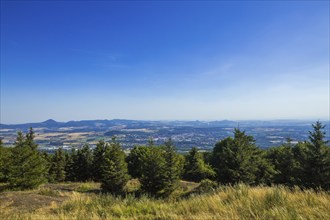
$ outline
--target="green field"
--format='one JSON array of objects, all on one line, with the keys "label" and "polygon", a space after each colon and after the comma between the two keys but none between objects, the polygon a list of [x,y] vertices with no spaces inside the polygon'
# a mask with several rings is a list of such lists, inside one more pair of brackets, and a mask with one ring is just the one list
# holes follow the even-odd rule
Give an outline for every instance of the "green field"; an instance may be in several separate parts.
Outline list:
[{"label": "green field", "polygon": [[109,194],[101,194],[99,183],[72,183],[48,184],[31,191],[6,191],[0,193],[0,201],[1,219],[330,219],[330,194],[326,192],[316,192],[311,190],[289,189],[281,186],[267,187],[251,187],[244,185],[221,187],[211,192],[202,194],[193,193],[198,184],[190,182],[182,182],[172,198],[164,199],[154,199],[145,195],[133,196],[138,183],[134,180],[129,182],[126,196],[116,197]]}]

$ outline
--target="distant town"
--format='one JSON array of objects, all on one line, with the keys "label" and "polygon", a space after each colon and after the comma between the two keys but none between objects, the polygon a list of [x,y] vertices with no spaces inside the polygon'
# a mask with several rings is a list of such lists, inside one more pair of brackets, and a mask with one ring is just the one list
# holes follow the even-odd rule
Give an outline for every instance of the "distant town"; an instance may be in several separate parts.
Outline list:
[{"label": "distant town", "polygon": [[[175,144],[179,152],[186,152],[193,147],[197,147],[201,150],[207,151],[213,148],[215,143],[224,138],[232,135],[234,128],[238,127],[245,131],[248,135],[252,135],[256,140],[256,144],[261,148],[265,148],[282,144],[289,138],[295,143],[305,140],[308,138],[310,128],[313,121],[278,120],[272,121],[230,121],[226,120],[220,121],[149,121],[127,120],[116,119],[112,120],[91,120],[79,121],[59,122],[51,119],[40,123],[34,123],[10,125],[0,124],[0,137],[6,146],[10,146],[14,144],[16,136],[18,130],[27,131],[31,126],[36,134],[35,140],[39,145],[39,149],[50,152],[60,147],[67,150],[74,148],[80,148],[85,144],[89,144],[93,148],[99,140],[110,141],[113,136],[118,140],[126,151],[137,145],[145,145],[151,140],[158,144],[162,143],[170,137]],[[329,121],[323,122],[326,126],[327,134],[327,138],[329,141]]]}]

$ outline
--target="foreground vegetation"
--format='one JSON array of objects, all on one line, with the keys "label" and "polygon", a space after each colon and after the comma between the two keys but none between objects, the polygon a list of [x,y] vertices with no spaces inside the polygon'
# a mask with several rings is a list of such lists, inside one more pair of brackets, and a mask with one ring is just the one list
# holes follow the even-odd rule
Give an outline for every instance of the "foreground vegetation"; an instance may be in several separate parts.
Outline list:
[{"label": "foreground vegetation", "polygon": [[204,194],[195,193],[197,188],[188,190],[175,199],[171,198],[163,199],[157,199],[142,195],[136,197],[129,193],[124,196],[114,196],[110,194],[104,194],[100,193],[99,184],[93,183],[64,183],[62,184],[49,184],[35,190],[25,191],[18,191],[4,192],[0,193],[0,209],[2,210],[1,217],[4,219],[330,219],[330,212],[329,208],[330,200],[330,194],[323,191],[303,190],[297,188],[291,189],[282,186],[264,187],[252,187],[242,184],[221,187]]},{"label": "foreground vegetation", "polygon": [[202,153],[195,148],[185,155],[178,154],[171,139],[167,140],[163,145],[157,146],[151,140],[147,146],[135,146],[127,156],[115,138],[109,143],[100,141],[94,150],[87,145],[79,149],[67,152],[60,148],[52,154],[38,152],[38,147],[34,140],[34,133],[32,129],[24,136],[22,132],[18,132],[17,139],[14,147],[10,148],[3,147],[0,139],[0,182],[8,183],[8,189],[33,189],[43,183],[68,181],[75,182],[90,181],[101,182],[103,191],[115,194],[123,194],[123,188],[129,179],[136,178],[142,183],[141,188],[144,193],[149,193],[156,197],[168,197],[175,190],[180,179],[197,182],[208,179],[224,185],[242,183],[250,185],[266,185],[279,184],[292,187],[297,186],[304,188],[330,190],[330,148],[325,137],[324,127],[320,122],[313,123],[313,131],[310,131],[309,139],[293,145],[290,138],[282,146],[265,149],[258,148],[253,137],[238,129],[234,129],[234,137],[228,137],[216,143],[213,151]]},{"label": "foreground vegetation", "polygon": [[14,148],[6,148],[0,145],[0,201],[1,218],[8,219],[111,219],[115,218],[132,219],[238,219],[330,219],[329,209],[330,201],[330,148],[325,138],[324,126],[319,122],[315,122],[308,140],[293,145],[289,139],[283,146],[263,150],[257,147],[253,137],[238,129],[234,129],[234,137],[228,137],[216,143],[212,152],[201,153],[195,147],[186,155],[178,154],[170,138],[163,145],[157,146],[151,140],[147,146],[135,146],[127,156],[115,138],[109,144],[101,140],[93,150],[87,145],[70,153],[58,148],[54,154],[41,153],[34,141],[34,133],[32,129],[25,135],[19,131]]}]

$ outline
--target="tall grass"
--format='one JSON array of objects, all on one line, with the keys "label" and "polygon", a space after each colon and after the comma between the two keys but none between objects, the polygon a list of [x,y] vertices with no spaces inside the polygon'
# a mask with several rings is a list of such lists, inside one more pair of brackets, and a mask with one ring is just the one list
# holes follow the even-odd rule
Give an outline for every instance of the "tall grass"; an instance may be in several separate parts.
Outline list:
[{"label": "tall grass", "polygon": [[38,210],[33,213],[8,213],[3,217],[11,219],[330,219],[330,194],[326,192],[316,192],[311,190],[289,189],[281,186],[267,187],[252,187],[241,185],[221,187],[211,193],[200,195],[192,195],[188,198],[181,199],[174,201],[168,201],[159,199],[155,199],[144,196],[137,198],[131,195],[123,197],[115,197],[111,195],[101,194],[86,194],[78,192],[72,192],[68,193],[69,199],[57,206]]}]

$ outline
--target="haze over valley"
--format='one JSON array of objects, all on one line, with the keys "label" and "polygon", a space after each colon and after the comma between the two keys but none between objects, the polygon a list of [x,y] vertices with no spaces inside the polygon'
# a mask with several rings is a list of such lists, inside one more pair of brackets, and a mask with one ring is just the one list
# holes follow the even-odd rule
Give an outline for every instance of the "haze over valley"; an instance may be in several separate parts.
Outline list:
[{"label": "haze over valley", "polygon": [[[293,144],[307,139],[311,125],[314,121],[288,120],[258,121],[231,121],[227,120],[217,121],[149,121],[116,119],[112,120],[91,120],[60,122],[51,119],[40,123],[33,123],[9,125],[0,124],[0,137],[5,145],[9,146],[14,145],[18,129],[25,132],[32,126],[36,134],[36,142],[41,150],[52,151],[60,147],[69,150],[72,148],[80,148],[85,144],[95,147],[96,143],[100,140],[110,141],[113,136],[122,144],[124,149],[128,150],[137,145],[146,145],[151,138],[157,144],[163,144],[168,138],[172,139],[179,152],[188,152],[192,147],[196,147],[202,150],[211,150],[214,146],[216,142],[229,136],[233,136],[233,130],[238,127],[256,139],[256,144],[261,148],[267,148],[273,146],[277,146],[287,142],[287,138],[291,138]],[[322,122],[327,125],[329,129],[329,122]],[[329,132],[327,132],[327,139],[330,139]]]}]

